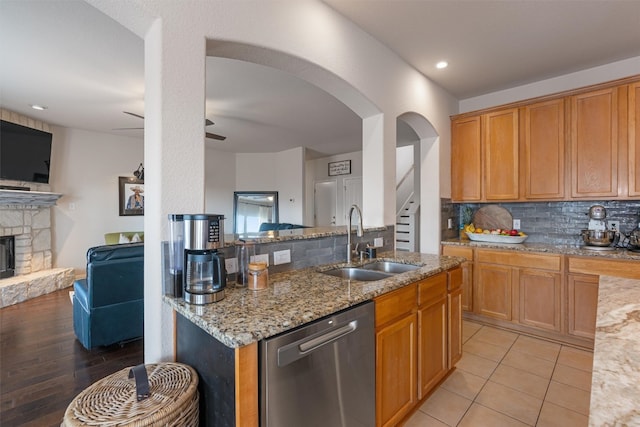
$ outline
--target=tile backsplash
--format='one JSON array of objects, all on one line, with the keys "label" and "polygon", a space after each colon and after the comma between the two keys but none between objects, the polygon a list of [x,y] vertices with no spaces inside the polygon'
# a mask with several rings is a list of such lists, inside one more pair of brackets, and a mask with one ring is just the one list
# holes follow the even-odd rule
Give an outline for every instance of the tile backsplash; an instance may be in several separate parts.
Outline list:
[{"label": "tile backsplash", "polygon": [[[536,243],[549,243],[575,245],[581,244],[580,230],[587,228],[589,219],[587,215],[590,207],[594,205],[603,205],[607,212],[607,221],[617,221],[621,232],[628,235],[638,224],[640,209],[640,200],[623,200],[609,201],[596,201],[537,202],[509,203],[495,203],[510,211],[514,219],[521,219],[521,229],[529,235],[527,242]],[[461,226],[466,222],[464,218],[486,204],[463,204],[453,203],[448,199],[441,199],[441,208],[443,221],[442,232],[443,239],[458,237]],[[453,223],[458,225],[458,230],[447,230],[446,223],[448,218],[453,218]]]}]

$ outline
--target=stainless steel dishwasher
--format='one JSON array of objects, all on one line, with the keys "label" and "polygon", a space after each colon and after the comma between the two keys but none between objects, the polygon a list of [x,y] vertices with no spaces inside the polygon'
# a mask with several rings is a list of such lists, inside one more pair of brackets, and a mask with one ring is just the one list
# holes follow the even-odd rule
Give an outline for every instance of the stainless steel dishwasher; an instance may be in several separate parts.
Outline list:
[{"label": "stainless steel dishwasher", "polygon": [[262,341],[260,347],[260,426],[265,427],[306,427],[321,426],[344,427],[361,426],[370,427],[375,424],[375,331],[373,302],[367,302],[313,322],[296,329]]}]

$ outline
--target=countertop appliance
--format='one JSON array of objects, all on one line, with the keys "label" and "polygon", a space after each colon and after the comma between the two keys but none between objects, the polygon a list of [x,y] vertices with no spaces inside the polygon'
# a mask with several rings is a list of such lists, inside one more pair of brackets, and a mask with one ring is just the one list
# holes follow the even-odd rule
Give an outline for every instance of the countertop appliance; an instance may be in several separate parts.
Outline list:
[{"label": "countertop appliance", "polygon": [[375,340],[374,303],[369,301],[260,342],[260,426],[265,427],[327,427],[369,427],[375,425]]},{"label": "countertop appliance", "polygon": [[226,277],[225,261],[223,255],[217,250],[224,247],[224,231],[223,224],[224,216],[215,214],[186,214],[182,216],[184,227],[184,261],[183,265],[184,271],[184,301],[191,304],[206,304],[219,301],[225,297]]},{"label": "countertop appliance", "polygon": [[635,252],[640,252],[640,213],[639,211],[638,216],[637,226],[630,232],[629,237],[628,250]]},{"label": "countertop appliance", "polygon": [[619,238],[619,234],[617,230],[610,230],[606,218],[607,215],[605,207],[601,205],[594,205],[589,210],[588,214],[589,218],[588,229],[584,229],[581,231],[581,235],[586,245],[584,248],[591,250],[614,250],[617,242]]}]

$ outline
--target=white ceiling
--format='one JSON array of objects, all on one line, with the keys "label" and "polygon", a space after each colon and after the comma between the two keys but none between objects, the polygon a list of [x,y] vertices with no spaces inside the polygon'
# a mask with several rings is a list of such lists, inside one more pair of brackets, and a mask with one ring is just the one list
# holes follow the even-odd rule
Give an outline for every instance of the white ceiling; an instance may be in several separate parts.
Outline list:
[{"label": "white ceiling", "polygon": [[[464,99],[545,79],[633,57],[640,56],[640,0],[388,0],[380,1],[358,0],[322,0],[328,4],[393,50],[410,64],[459,99]],[[443,70],[436,69],[436,63],[442,60],[449,61],[449,67]]]},{"label": "white ceiling", "polygon": [[[640,55],[640,0],[576,1],[465,1],[449,0],[411,1],[323,0],[395,51],[408,62],[459,99],[463,99]],[[141,120],[121,113],[125,110],[144,115],[144,57],[142,40],[83,1],[0,0],[0,105],[4,108],[60,126],[138,137],[142,136],[142,130],[113,130],[143,125]],[[228,59],[208,57],[207,62],[207,117],[215,122],[207,131],[228,136],[225,142],[207,142],[218,149],[239,152],[271,152],[305,145],[320,156],[360,150],[361,122],[355,114],[326,93],[288,74],[263,66]],[[436,70],[433,64],[443,58],[451,64],[446,70]],[[44,104],[49,109],[40,113],[31,109],[29,104]]]}]

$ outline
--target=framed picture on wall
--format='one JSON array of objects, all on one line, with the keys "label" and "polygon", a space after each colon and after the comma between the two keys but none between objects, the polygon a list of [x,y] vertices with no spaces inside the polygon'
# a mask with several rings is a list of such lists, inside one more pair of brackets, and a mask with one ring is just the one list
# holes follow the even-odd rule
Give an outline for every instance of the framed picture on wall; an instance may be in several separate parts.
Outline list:
[{"label": "framed picture on wall", "polygon": [[344,161],[328,162],[328,176],[346,175],[351,174],[351,160],[342,160]]},{"label": "framed picture on wall", "polygon": [[133,177],[119,177],[119,216],[125,216],[144,215],[144,181]]}]

